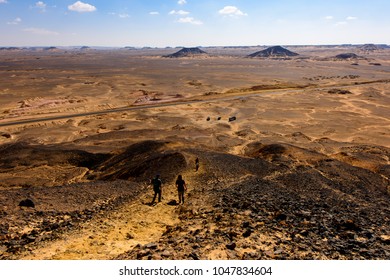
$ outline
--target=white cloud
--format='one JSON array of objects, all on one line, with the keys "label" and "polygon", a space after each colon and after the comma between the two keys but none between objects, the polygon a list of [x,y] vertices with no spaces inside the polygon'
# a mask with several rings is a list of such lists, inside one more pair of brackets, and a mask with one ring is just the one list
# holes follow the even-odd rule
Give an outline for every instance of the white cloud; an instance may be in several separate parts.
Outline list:
[{"label": "white cloud", "polygon": [[148,14],[152,15],[159,15],[160,13],[156,11],[153,11]]},{"label": "white cloud", "polygon": [[7,3],[7,0],[0,0],[0,3]]},{"label": "white cloud", "polygon": [[348,20],[356,20],[357,18],[358,17],[349,16],[345,19]]},{"label": "white cloud", "polygon": [[190,14],[190,12],[182,10],[176,11],[177,10],[172,10],[172,11],[168,13],[171,15],[186,15]]},{"label": "white cloud", "polygon": [[332,16],[327,16],[325,17],[324,18],[324,19],[329,20],[331,20],[335,18]]},{"label": "white cloud", "polygon": [[42,8],[42,9],[46,8],[46,4],[44,2],[40,1],[36,2],[35,6],[38,8]]},{"label": "white cloud", "polygon": [[84,3],[80,1],[78,1],[73,4],[68,6],[68,9],[71,11],[83,13],[84,12],[93,12],[97,10],[96,7],[87,3]]},{"label": "white cloud", "polygon": [[178,3],[179,5],[183,5],[187,3],[187,1],[185,0],[179,0]]},{"label": "white cloud", "polygon": [[130,17],[129,14],[119,14],[119,17],[122,18],[129,18]]},{"label": "white cloud", "polygon": [[6,23],[9,25],[17,25],[22,22],[22,19],[19,17],[16,18],[12,21]]},{"label": "white cloud", "polygon": [[229,16],[247,16],[247,14],[241,11],[241,10],[234,6],[226,6],[218,12],[219,14]]},{"label": "white cloud", "polygon": [[187,23],[195,25],[202,25],[203,23],[202,21],[194,19],[193,17],[183,17],[185,18],[181,18],[176,22],[183,23]]},{"label": "white cloud", "polygon": [[31,33],[35,35],[59,35],[59,33],[57,32],[51,31],[46,29],[38,28],[27,28],[23,30],[23,31]]},{"label": "white cloud", "polygon": [[46,12],[46,6],[47,6],[44,2],[40,1],[39,1],[35,3],[35,8],[37,8],[41,10],[42,12]]}]

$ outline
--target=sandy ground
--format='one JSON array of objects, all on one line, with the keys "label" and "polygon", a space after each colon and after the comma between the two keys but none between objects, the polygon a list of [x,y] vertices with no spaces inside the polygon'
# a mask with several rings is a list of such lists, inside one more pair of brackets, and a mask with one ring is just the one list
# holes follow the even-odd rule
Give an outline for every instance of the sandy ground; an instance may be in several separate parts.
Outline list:
[{"label": "sandy ground", "polygon": [[[0,152],[5,151],[7,146],[22,143],[28,145],[81,150],[90,153],[116,153],[132,144],[147,140],[169,141],[170,148],[200,149],[245,157],[249,144],[256,142],[266,144],[281,143],[322,153],[328,157],[376,172],[380,166],[389,166],[390,160],[387,154],[379,152],[370,159],[343,155],[357,146],[390,147],[390,50],[383,50],[369,53],[351,48],[331,48],[299,47],[290,49],[301,54],[301,58],[286,60],[242,58],[252,50],[209,49],[210,58],[169,59],[160,57],[174,50],[130,50],[78,52],[74,51],[42,52],[2,51],[0,57]],[[85,221],[77,228],[64,233],[60,239],[38,245],[28,253],[22,252],[20,258],[35,259],[108,259],[130,250],[138,244],[146,245],[157,241],[169,226],[179,225],[180,208],[162,204],[152,207],[146,204],[150,198],[150,192],[103,215]],[[23,187],[47,187],[88,182],[89,167],[60,162],[51,163],[41,159],[28,163],[31,154],[7,159],[2,163],[0,175],[0,191]],[[331,56],[352,51],[366,58],[356,61],[334,61]],[[12,125],[12,122],[45,118],[59,115],[62,119]],[[198,184],[191,168],[185,170],[190,187]],[[166,193],[166,200],[175,199],[175,190],[171,181]],[[100,112],[115,108],[129,108],[118,112],[106,113]],[[216,250],[214,258],[226,258],[226,254]],[[187,163],[192,162],[194,154],[186,156]],[[164,106],[151,108],[145,106],[159,104]],[[302,163],[308,163],[309,159],[301,157]],[[11,211],[3,204],[3,211]]]}]

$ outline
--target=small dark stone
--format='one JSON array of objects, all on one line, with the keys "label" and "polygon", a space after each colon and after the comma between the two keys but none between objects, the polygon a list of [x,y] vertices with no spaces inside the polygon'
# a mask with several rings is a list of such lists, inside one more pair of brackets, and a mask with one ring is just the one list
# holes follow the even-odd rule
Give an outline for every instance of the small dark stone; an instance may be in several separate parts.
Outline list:
[{"label": "small dark stone", "polygon": [[251,229],[247,229],[243,234],[243,237],[247,238],[248,237],[252,234],[252,230]]},{"label": "small dark stone", "polygon": [[236,247],[236,243],[234,242],[230,242],[232,243],[226,244],[226,248],[230,250],[234,250]]},{"label": "small dark stone", "polygon": [[193,252],[188,256],[195,260],[199,260],[199,259],[198,255],[194,252]]},{"label": "small dark stone", "polygon": [[280,221],[286,220],[287,219],[287,215],[286,215],[282,213],[277,213],[275,216],[275,220]]},{"label": "small dark stone", "polygon": [[20,201],[19,206],[24,207],[36,208],[35,207],[35,203],[30,199],[27,199]]},{"label": "small dark stone", "polygon": [[250,222],[248,221],[246,221],[242,223],[242,227],[245,228],[251,227],[250,226]]},{"label": "small dark stone", "polygon": [[155,243],[149,243],[145,245],[145,248],[148,249],[157,249],[158,245]]},{"label": "small dark stone", "polygon": [[175,200],[170,200],[167,204],[171,206],[179,205],[178,204],[176,200]]}]

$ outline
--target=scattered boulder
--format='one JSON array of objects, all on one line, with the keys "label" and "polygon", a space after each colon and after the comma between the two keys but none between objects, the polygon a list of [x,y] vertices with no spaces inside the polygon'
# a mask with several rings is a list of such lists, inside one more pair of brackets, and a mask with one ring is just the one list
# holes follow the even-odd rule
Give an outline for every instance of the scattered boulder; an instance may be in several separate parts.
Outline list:
[{"label": "scattered boulder", "polygon": [[9,139],[13,136],[11,134],[7,133],[1,133],[0,135],[5,138]]},{"label": "scattered boulder", "polygon": [[236,247],[236,243],[234,242],[230,242],[232,243],[226,244],[226,248],[230,250],[234,250]]},{"label": "scattered boulder", "polygon": [[19,205],[20,207],[24,207],[35,208],[35,203],[30,199],[27,199],[20,201]]},{"label": "scattered boulder", "polygon": [[229,118],[229,122],[235,121],[237,118],[234,116]]},{"label": "scattered boulder", "polygon": [[175,206],[178,205],[177,201],[175,200],[170,200],[167,204],[171,206]]}]

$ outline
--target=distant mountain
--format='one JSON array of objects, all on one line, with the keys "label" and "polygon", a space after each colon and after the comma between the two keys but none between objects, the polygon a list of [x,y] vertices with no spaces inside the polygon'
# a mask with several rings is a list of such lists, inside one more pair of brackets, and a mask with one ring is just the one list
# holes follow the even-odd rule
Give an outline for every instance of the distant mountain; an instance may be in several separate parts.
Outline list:
[{"label": "distant mountain", "polygon": [[334,57],[335,60],[351,60],[355,59],[364,58],[359,56],[354,53],[341,53],[343,54],[339,54]]},{"label": "distant mountain", "polygon": [[252,54],[251,54],[247,56],[251,58],[262,57],[289,57],[298,56],[299,54],[292,52],[280,46],[273,46],[261,51],[256,52]]},{"label": "distant mountain", "polygon": [[20,48],[16,47],[0,47],[0,50],[4,50],[11,51],[20,50]]},{"label": "distant mountain", "polygon": [[59,49],[56,47],[44,47],[43,50],[46,51],[55,51]]},{"label": "distant mountain", "polygon": [[198,48],[184,48],[179,51],[175,53],[169,55],[165,55],[164,57],[173,58],[190,57],[199,56],[204,56],[208,54],[204,51]]},{"label": "distant mountain", "polygon": [[366,44],[359,47],[359,49],[363,51],[376,51],[381,50],[386,48],[386,45],[380,45],[370,44]]}]

